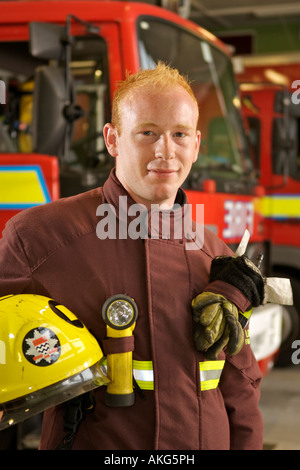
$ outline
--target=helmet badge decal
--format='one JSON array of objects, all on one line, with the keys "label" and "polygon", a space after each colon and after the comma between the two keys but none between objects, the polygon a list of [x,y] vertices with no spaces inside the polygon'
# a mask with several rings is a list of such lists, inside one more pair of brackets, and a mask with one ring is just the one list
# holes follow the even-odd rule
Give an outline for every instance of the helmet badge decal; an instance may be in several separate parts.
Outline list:
[{"label": "helmet badge decal", "polygon": [[61,353],[61,348],[60,343],[58,338],[53,331],[47,328],[39,327],[29,331],[26,335],[23,341],[23,352],[27,360],[31,363],[38,366],[46,366],[51,365],[56,362],[59,358]]}]

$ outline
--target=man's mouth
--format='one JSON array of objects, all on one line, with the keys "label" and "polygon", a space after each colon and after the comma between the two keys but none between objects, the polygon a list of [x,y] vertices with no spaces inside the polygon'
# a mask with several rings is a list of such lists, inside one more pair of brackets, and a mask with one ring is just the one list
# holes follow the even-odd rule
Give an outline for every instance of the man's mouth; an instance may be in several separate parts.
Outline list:
[{"label": "man's mouth", "polygon": [[178,171],[177,169],[167,168],[168,169],[162,168],[148,168],[148,172],[153,174],[158,177],[166,177],[171,176],[177,173]]}]

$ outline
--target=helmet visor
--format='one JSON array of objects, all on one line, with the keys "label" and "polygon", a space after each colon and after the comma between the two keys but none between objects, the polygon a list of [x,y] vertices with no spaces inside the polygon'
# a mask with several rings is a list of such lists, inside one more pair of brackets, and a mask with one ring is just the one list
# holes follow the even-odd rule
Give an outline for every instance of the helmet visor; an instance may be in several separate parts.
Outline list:
[{"label": "helmet visor", "polygon": [[30,394],[24,396],[10,401],[0,405],[0,430],[23,421],[47,409],[67,401],[73,398],[103,385],[107,385],[110,381],[105,373],[105,370],[99,362],[79,373],[61,381]]}]

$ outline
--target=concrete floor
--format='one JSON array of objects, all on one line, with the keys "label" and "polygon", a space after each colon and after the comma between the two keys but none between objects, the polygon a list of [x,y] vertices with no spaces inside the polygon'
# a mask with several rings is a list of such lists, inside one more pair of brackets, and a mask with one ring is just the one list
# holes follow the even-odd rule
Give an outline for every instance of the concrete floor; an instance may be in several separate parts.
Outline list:
[{"label": "concrete floor", "polygon": [[283,368],[275,368],[263,379],[261,387],[261,396],[260,407],[264,421],[264,449],[283,450],[300,450],[300,365]]}]

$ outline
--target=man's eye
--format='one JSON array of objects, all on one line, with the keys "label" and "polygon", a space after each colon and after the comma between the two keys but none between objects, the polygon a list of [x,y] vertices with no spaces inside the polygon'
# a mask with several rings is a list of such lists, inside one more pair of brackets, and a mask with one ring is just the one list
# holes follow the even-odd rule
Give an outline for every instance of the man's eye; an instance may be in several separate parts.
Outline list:
[{"label": "man's eye", "polygon": [[152,131],[143,131],[142,134],[146,136],[151,136],[152,135]]},{"label": "man's eye", "polygon": [[185,133],[183,132],[176,132],[175,134],[175,138],[176,137],[180,138],[185,136]]}]

